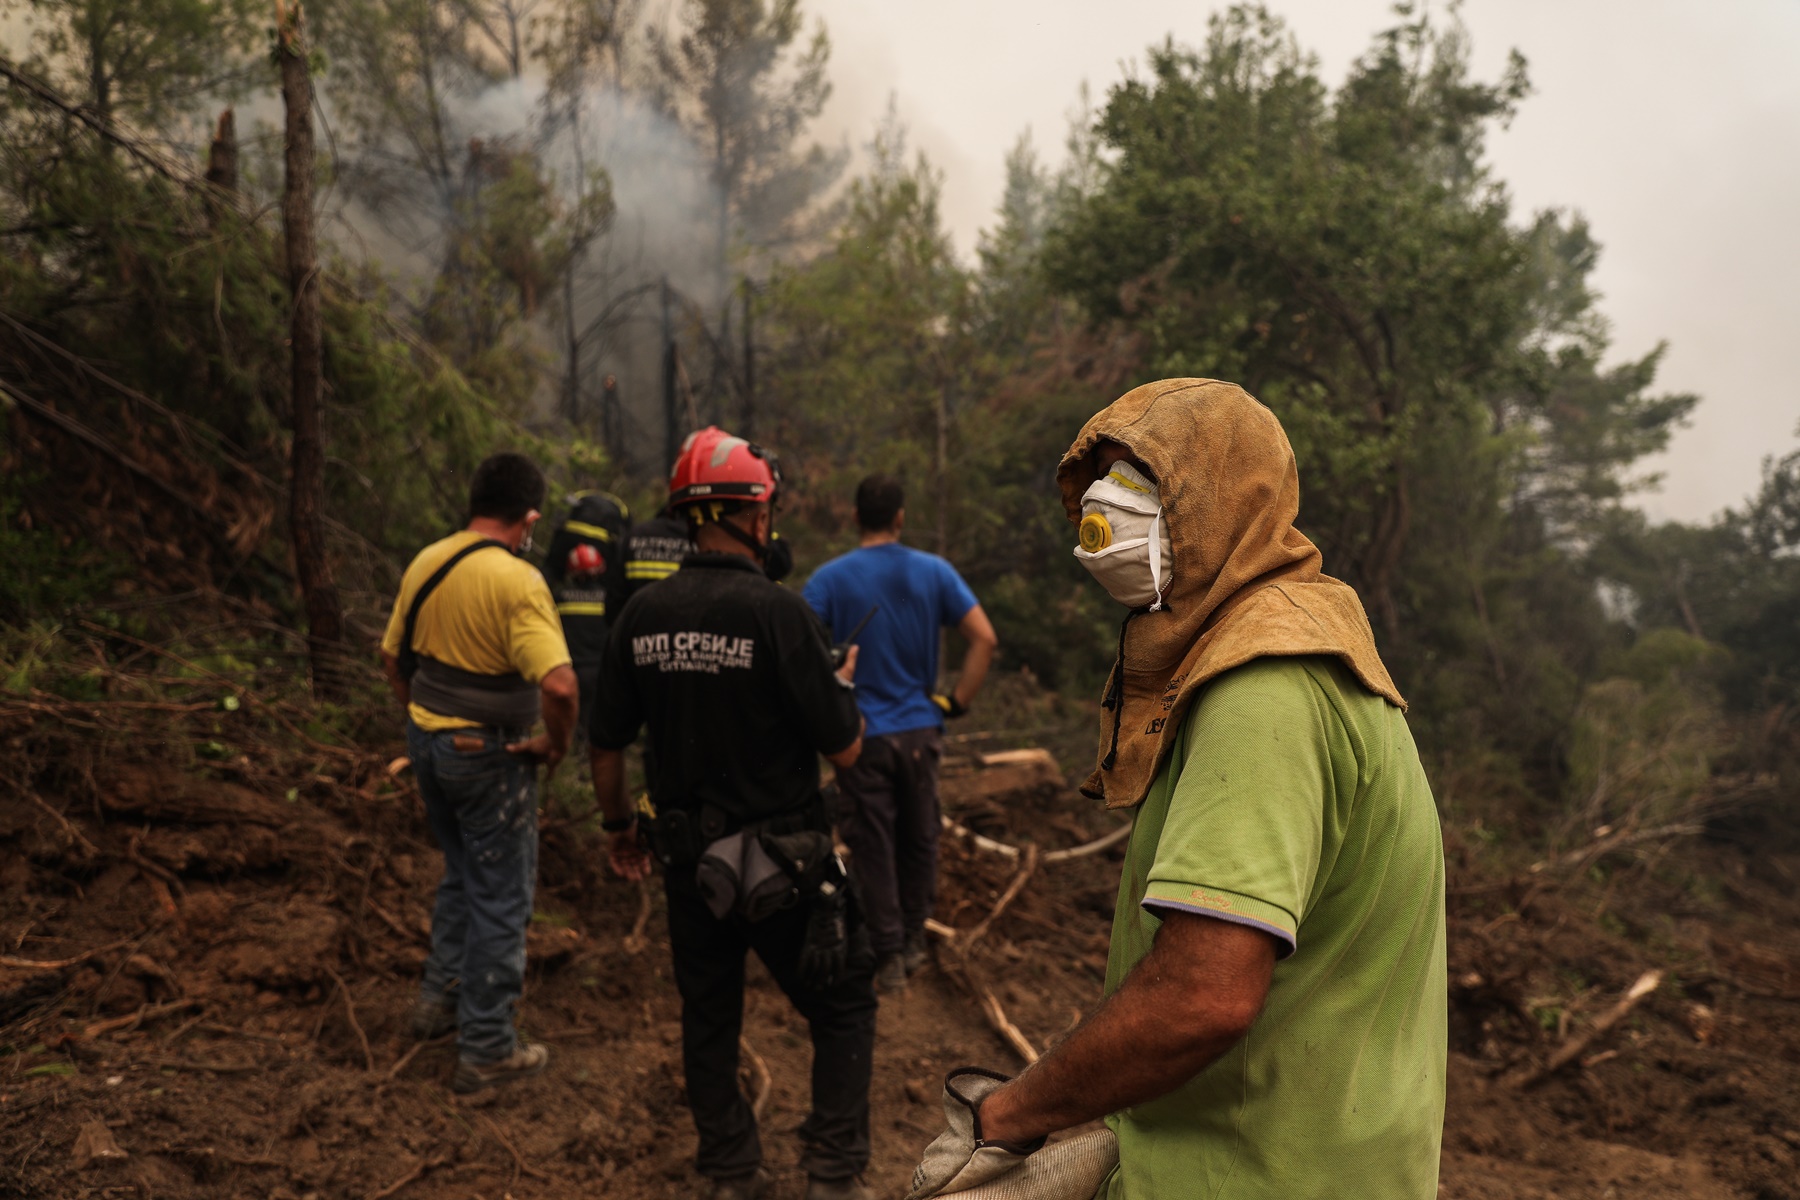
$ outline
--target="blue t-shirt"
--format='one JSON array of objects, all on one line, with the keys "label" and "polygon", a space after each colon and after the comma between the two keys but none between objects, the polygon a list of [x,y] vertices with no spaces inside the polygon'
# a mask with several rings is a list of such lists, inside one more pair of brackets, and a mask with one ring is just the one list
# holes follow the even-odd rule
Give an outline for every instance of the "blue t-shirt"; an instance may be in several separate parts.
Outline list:
[{"label": "blue t-shirt", "polygon": [[825,563],[809,579],[802,594],[830,630],[834,641],[846,639],[874,605],[879,609],[856,640],[861,649],[855,675],[856,693],[871,736],[942,726],[942,713],[928,698],[937,681],[939,627],[956,626],[979,603],[966,583],[945,559],[892,542],[858,549]]}]

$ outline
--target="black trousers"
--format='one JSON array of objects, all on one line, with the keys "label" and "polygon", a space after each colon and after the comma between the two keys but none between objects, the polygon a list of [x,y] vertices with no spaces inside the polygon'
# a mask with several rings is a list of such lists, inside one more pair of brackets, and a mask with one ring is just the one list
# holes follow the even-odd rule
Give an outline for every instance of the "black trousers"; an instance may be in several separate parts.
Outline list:
[{"label": "black trousers", "polygon": [[941,827],[938,792],[938,775],[943,742],[940,728],[928,728],[865,738],[863,752],[853,767],[837,772],[837,782],[850,811],[839,830],[852,855],[874,951],[879,959],[899,953],[907,936],[921,931],[935,904]]},{"label": "black trousers", "polygon": [[763,1162],[756,1120],[738,1082],[746,953],[753,949],[810,1028],[812,1044],[812,1111],[799,1130],[805,1145],[801,1165],[814,1178],[839,1179],[862,1173],[870,1157],[869,1096],[877,1004],[872,985],[873,960],[860,927],[852,937],[852,967],[830,988],[819,992],[801,985],[795,973],[810,910],[804,903],[752,925],[734,916],[722,921],[714,917],[697,891],[692,868],[674,867],[664,875],[676,983],[682,999],[683,1060],[689,1102],[699,1136],[697,1170],[712,1179],[748,1174]]}]

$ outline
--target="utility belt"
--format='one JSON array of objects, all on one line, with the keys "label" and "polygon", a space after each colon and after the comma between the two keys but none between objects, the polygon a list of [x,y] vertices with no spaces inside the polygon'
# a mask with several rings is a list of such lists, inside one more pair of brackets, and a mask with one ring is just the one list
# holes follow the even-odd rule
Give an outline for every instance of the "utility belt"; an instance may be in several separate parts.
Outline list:
[{"label": "utility belt", "polygon": [[529,728],[540,719],[541,690],[518,674],[488,675],[470,672],[420,654],[417,658],[417,669],[410,682],[410,699],[432,712],[498,727]]},{"label": "utility belt", "polygon": [[734,914],[753,923],[820,894],[823,884],[840,891],[847,875],[836,851],[822,795],[815,794],[803,807],[750,822],[739,821],[714,806],[706,804],[697,813],[677,808],[661,810],[648,826],[649,842],[657,858],[670,870],[693,870],[696,886],[715,917],[722,920]]}]

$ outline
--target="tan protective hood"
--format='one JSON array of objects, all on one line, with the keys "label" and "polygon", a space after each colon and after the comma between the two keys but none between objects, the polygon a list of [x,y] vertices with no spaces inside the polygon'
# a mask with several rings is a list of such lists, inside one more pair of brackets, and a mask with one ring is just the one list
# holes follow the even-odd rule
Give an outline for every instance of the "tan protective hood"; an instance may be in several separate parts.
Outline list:
[{"label": "tan protective hood", "polygon": [[1169,753],[1195,695],[1210,680],[1253,659],[1267,656],[1332,655],[1341,659],[1369,691],[1404,709],[1405,705],[1378,654],[1366,614],[1353,588],[1322,573],[1322,554],[1293,524],[1299,508],[1299,483],[1293,449],[1274,414],[1235,384],[1207,379],[1171,379],[1138,386],[1089,420],[1061,461],[1057,475],[1068,517],[1079,523],[1082,497],[1094,477],[1088,455],[1102,439],[1121,443],[1149,468],[1159,484],[1175,564],[1164,611],[1131,613],[1121,633],[1120,655],[1106,688],[1097,766],[1081,790],[1114,809],[1141,803]]}]

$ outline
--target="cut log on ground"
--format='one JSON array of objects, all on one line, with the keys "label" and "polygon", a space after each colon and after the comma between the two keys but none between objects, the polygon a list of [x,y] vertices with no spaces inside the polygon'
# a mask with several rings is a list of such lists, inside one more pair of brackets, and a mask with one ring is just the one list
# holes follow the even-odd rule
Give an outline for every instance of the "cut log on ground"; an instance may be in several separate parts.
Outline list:
[{"label": "cut log on ground", "polygon": [[966,806],[1038,793],[1053,793],[1065,790],[1067,783],[1053,756],[1048,751],[1032,748],[979,755],[972,770],[948,769],[940,783],[940,794],[951,803]]}]

